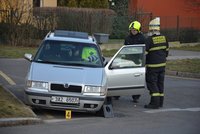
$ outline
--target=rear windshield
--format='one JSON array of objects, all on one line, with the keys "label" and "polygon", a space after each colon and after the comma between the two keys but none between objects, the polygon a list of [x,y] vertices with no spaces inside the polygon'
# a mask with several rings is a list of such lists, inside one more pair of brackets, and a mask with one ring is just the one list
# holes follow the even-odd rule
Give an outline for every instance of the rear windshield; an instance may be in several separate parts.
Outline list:
[{"label": "rear windshield", "polygon": [[102,57],[101,56],[100,49],[94,44],[80,43],[63,41],[47,40],[43,42],[38,51],[34,59],[35,62],[47,63],[54,64],[58,64],[75,66],[79,66],[98,67],[103,67]]}]

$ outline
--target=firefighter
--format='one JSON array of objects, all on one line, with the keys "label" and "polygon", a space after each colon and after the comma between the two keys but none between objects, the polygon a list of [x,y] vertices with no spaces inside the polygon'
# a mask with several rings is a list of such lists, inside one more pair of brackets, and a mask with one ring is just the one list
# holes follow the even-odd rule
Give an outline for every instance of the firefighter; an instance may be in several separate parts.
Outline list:
[{"label": "firefighter", "polygon": [[[130,23],[129,28],[129,35],[125,38],[124,43],[124,45],[132,45],[141,44],[145,44],[145,38],[143,34],[141,32],[141,26],[140,22],[136,21],[134,21]],[[140,96],[141,95],[132,95],[132,98],[135,103],[137,103]],[[136,62],[137,64],[138,57],[132,57],[136,59],[134,60],[133,58],[134,62]],[[115,96],[115,99],[119,99],[119,96]]]},{"label": "firefighter", "polygon": [[130,23],[129,28],[129,35],[125,38],[124,45],[129,45],[140,44],[144,44],[145,42],[145,38],[143,34],[141,32],[141,26],[140,22],[136,21],[134,21]]},{"label": "firefighter", "polygon": [[156,109],[163,106],[164,96],[164,79],[166,62],[166,58],[168,55],[169,46],[166,37],[160,34],[160,19],[161,18],[157,17],[149,22],[149,31],[148,36],[146,40],[146,81],[147,87],[151,96],[150,102],[149,104],[144,106],[145,108]]}]

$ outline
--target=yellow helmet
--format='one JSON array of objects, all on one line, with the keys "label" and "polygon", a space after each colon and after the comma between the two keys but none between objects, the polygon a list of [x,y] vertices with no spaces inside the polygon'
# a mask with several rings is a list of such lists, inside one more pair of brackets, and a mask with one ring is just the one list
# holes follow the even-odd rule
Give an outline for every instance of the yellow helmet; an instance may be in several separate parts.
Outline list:
[{"label": "yellow helmet", "polygon": [[158,30],[159,32],[160,28],[160,17],[156,17],[156,18],[150,21],[149,26],[149,30]]},{"label": "yellow helmet", "polygon": [[131,22],[129,26],[129,30],[134,29],[135,29],[140,32],[141,28],[141,26],[140,22],[136,21],[132,21],[134,22]]}]

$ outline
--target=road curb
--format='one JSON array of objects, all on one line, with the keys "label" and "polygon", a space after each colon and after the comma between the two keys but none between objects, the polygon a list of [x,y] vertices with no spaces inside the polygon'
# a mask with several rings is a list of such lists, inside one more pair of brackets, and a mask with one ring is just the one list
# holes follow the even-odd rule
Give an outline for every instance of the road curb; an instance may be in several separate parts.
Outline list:
[{"label": "road curb", "polygon": [[174,71],[166,70],[166,75],[173,76],[183,77],[192,78],[200,79],[200,74],[196,73],[194,73],[182,72]]},{"label": "road curb", "polygon": [[1,118],[0,121],[0,127],[7,127],[12,126],[27,125],[36,124],[43,123],[43,121],[39,118]]}]

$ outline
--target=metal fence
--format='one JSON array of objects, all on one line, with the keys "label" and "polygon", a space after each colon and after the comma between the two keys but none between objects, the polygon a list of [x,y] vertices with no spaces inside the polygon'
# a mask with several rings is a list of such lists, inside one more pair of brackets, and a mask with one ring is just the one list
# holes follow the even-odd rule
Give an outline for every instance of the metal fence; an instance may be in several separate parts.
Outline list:
[{"label": "metal fence", "polygon": [[178,40],[182,42],[195,42],[200,41],[200,22],[200,17],[192,17],[174,16],[165,16],[161,17],[161,31],[166,34],[167,34],[170,40]]},{"label": "metal fence", "polygon": [[[172,16],[162,16],[161,19],[161,33],[165,34],[168,37],[169,41],[173,41],[190,42],[195,42],[200,41],[200,18],[198,17],[192,17]],[[116,26],[112,28],[112,32],[113,31],[111,35],[112,38],[124,38],[128,32],[128,25],[129,25],[131,21],[138,20],[142,25],[142,31],[145,35],[148,31],[149,27],[149,23],[153,18],[152,14],[148,13],[144,13],[142,14],[138,14],[134,16],[121,16],[116,17],[116,19],[114,23],[116,22],[118,23],[113,25]],[[122,22],[124,23],[119,23]]]}]

